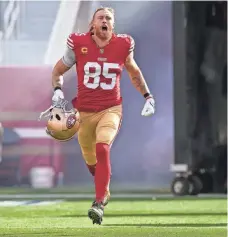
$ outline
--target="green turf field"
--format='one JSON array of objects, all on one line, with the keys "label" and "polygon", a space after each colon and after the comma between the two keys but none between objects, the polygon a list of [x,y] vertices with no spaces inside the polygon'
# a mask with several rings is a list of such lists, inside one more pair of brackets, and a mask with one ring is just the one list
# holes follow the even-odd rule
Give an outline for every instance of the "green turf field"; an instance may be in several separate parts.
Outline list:
[{"label": "green turf field", "polygon": [[65,236],[78,237],[84,236],[89,237],[95,236],[98,237],[123,237],[127,236],[132,237],[195,237],[226,237],[226,208],[226,199],[219,199],[209,200],[196,198],[191,200],[183,200],[179,199],[173,200],[161,200],[129,201],[111,201],[105,210],[105,216],[102,225],[93,225],[87,216],[87,211],[90,206],[91,202],[87,201],[79,201],[65,202],[44,206],[0,207],[0,236],[23,237],[43,237],[50,236],[61,237]]}]

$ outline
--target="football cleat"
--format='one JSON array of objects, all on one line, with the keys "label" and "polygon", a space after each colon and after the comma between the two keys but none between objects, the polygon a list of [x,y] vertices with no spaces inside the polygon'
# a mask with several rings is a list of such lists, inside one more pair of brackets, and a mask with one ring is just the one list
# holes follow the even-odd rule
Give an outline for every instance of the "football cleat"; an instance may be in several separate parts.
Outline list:
[{"label": "football cleat", "polygon": [[103,203],[97,203],[95,200],[92,204],[92,206],[88,211],[88,217],[92,220],[93,224],[97,224],[101,225],[103,219],[104,211],[104,207]]},{"label": "football cleat", "polygon": [[103,205],[106,206],[108,203],[110,199],[110,195],[111,197],[110,192],[111,191],[106,191],[105,196],[103,201]]}]

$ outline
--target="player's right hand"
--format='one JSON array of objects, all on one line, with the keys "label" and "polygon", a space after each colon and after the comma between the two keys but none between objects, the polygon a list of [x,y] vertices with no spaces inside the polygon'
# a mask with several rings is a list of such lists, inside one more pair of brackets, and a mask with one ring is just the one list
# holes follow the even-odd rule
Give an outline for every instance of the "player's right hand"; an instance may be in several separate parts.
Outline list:
[{"label": "player's right hand", "polygon": [[54,91],[54,94],[52,98],[52,102],[55,103],[62,99],[64,99],[64,95],[62,90],[60,89],[58,89]]}]

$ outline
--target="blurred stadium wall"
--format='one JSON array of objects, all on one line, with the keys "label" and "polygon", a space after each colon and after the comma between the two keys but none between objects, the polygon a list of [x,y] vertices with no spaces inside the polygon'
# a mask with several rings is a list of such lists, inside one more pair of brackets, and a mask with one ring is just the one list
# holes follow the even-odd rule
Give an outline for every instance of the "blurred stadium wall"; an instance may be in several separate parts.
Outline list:
[{"label": "blurred stadium wall", "polygon": [[[116,20],[116,33],[126,33],[132,35],[136,43],[135,57],[144,74],[147,81],[157,101],[157,114],[152,118],[142,118],[140,113],[144,103],[143,99],[131,84],[126,73],[123,73],[122,84],[122,92],[124,100],[124,117],[122,128],[112,149],[112,187],[137,190],[142,189],[167,188],[170,184],[171,174],[168,167],[173,161],[173,113],[172,90],[172,29],[171,2],[141,2],[89,1],[0,1],[0,78],[1,82],[0,91],[1,98],[0,103],[0,119],[5,129],[3,145],[3,160],[7,161],[11,160],[14,168],[11,174],[12,179],[9,185],[20,185],[29,183],[29,173],[32,167],[47,165],[53,167],[55,172],[55,182],[57,184],[61,173],[61,181],[65,186],[78,185],[91,186],[92,180],[83,161],[78,144],[76,139],[64,144],[59,144],[46,136],[44,130],[45,123],[36,121],[40,112],[44,110],[49,106],[52,93],[51,82],[51,70],[53,65],[64,53],[66,37],[73,31],[86,31],[92,12],[99,6],[109,6],[115,8]],[[76,82],[75,73],[72,69],[65,77],[64,91],[68,100],[72,99],[76,92]],[[3,170],[3,164],[0,164],[0,169]]]}]

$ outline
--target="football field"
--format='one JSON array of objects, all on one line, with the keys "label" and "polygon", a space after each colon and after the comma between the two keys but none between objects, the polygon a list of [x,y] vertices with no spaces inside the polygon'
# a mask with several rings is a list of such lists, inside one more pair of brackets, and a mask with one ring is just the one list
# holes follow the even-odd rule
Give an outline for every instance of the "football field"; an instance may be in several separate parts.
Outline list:
[{"label": "football field", "polygon": [[0,206],[0,236],[23,237],[46,237],[50,236],[61,237],[65,236],[78,237],[84,236],[89,237],[95,236],[100,237],[104,236],[111,237],[123,237],[127,236],[132,237],[210,237],[227,237],[226,228],[227,218],[226,214],[227,206],[226,199],[219,199],[194,198],[190,199],[132,200],[111,200],[105,211],[105,216],[102,225],[93,225],[87,216],[87,211],[91,204],[91,201],[83,201],[79,200],[71,201],[61,201],[52,203],[31,201],[17,206],[12,206],[12,202],[6,202]]}]

